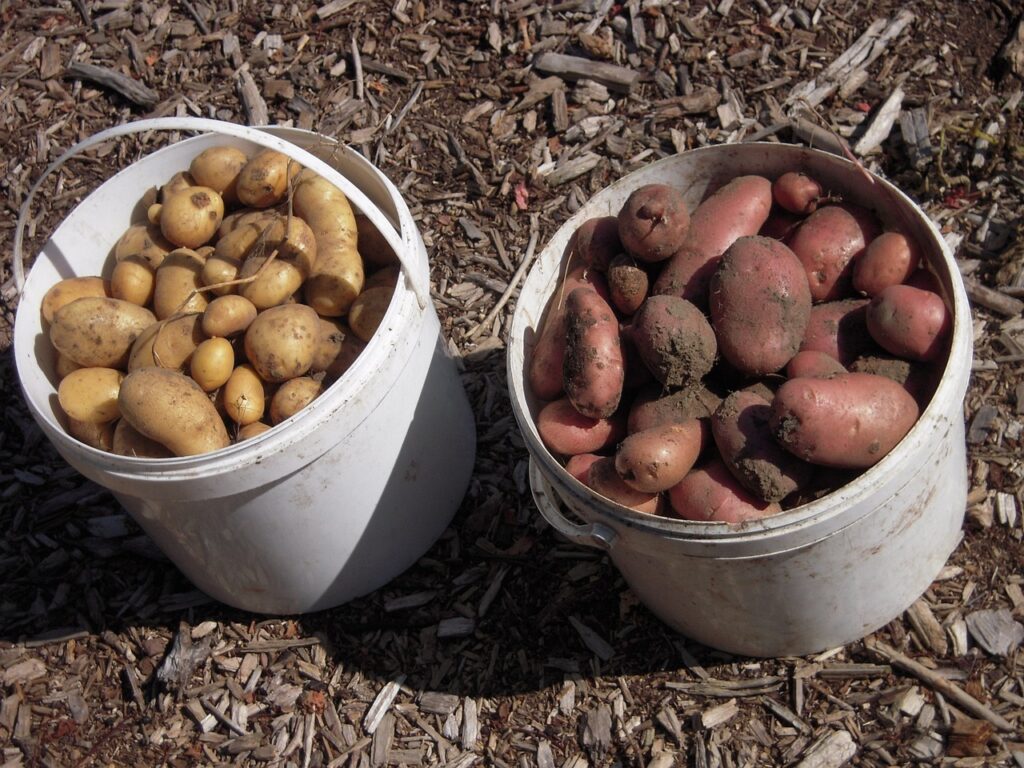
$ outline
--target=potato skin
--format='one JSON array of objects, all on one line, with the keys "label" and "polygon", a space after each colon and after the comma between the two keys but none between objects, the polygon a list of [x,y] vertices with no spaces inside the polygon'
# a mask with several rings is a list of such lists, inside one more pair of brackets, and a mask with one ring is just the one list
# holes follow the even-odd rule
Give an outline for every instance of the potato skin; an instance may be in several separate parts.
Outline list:
[{"label": "potato skin", "polygon": [[206,392],[212,392],[225,384],[229,380],[234,368],[234,350],[230,342],[222,336],[204,340],[195,350],[190,361],[190,374],[194,381]]},{"label": "potato skin", "polygon": [[266,399],[263,381],[251,365],[243,364],[235,368],[219,393],[221,404],[229,418],[237,424],[243,426],[259,421],[265,413]]},{"label": "potato skin", "polygon": [[373,269],[382,269],[388,267],[400,265],[399,257],[388,242],[365,214],[355,213],[355,219],[357,234],[358,251],[365,265]]},{"label": "potato skin", "polygon": [[319,382],[309,377],[297,377],[286,382],[278,388],[271,399],[269,411],[272,422],[275,426],[304,408],[321,394],[322,386]]},{"label": "potato skin", "polygon": [[655,493],[646,493],[635,489],[625,483],[615,469],[615,459],[611,457],[603,457],[589,465],[585,484],[592,490],[609,500],[639,512],[650,514],[658,514],[662,507],[660,495]]},{"label": "potato skin", "polygon": [[58,351],[77,364],[84,367],[125,368],[133,342],[147,327],[156,322],[154,315],[147,309],[119,299],[92,297],[82,297],[60,308],[56,313],[49,333],[51,342]]},{"label": "potato skin", "polygon": [[801,172],[787,172],[774,181],[772,187],[773,198],[780,207],[789,212],[797,214],[809,214],[816,210],[823,193],[821,185],[811,177]]},{"label": "potato skin", "polygon": [[211,188],[220,194],[226,202],[237,202],[237,183],[240,172],[248,161],[247,155],[239,149],[231,146],[214,146],[203,151],[192,160],[189,170],[191,175],[197,184]]},{"label": "potato skin", "polygon": [[209,303],[203,313],[201,323],[203,333],[209,337],[231,337],[243,333],[257,316],[258,310],[248,299],[237,295],[219,296]]},{"label": "potato skin", "polygon": [[869,243],[863,253],[855,260],[853,270],[853,285],[854,289],[873,298],[890,285],[902,284],[916,271],[920,263],[920,256],[916,243],[899,232],[884,232]]},{"label": "potato skin", "polygon": [[681,246],[666,264],[655,283],[652,293],[681,297],[701,307],[706,307],[709,281],[717,266],[718,259],[738,237],[756,235],[768,217],[772,206],[771,182],[764,177],[750,175],[734,178],[701,203],[692,215],[689,228]]},{"label": "potato skin", "polygon": [[120,261],[129,257],[136,256],[144,258],[153,269],[157,268],[167,254],[175,249],[175,245],[167,240],[160,231],[159,226],[154,224],[138,224],[128,228],[115,245],[114,252],[115,260]]},{"label": "potato skin", "polygon": [[265,147],[248,160],[239,172],[235,188],[238,199],[243,205],[258,208],[268,208],[281,202],[287,194],[289,177],[294,177],[299,170],[299,164],[294,162],[286,154]]},{"label": "potato skin", "polygon": [[632,404],[628,416],[627,427],[628,435],[666,424],[682,424],[694,419],[707,419],[720,405],[722,398],[712,392],[700,382],[695,382],[671,394],[663,394],[661,386],[649,387],[639,392]]},{"label": "potato skin", "polygon": [[627,316],[634,314],[646,298],[649,291],[650,281],[648,273],[628,254],[619,254],[609,261],[606,273],[611,303],[620,313]]},{"label": "potato skin", "polygon": [[826,379],[804,378],[790,379],[780,386],[771,405],[770,426],[777,439],[788,451],[808,462],[832,467],[858,469],[872,466],[885,456],[912,428],[919,415],[919,408],[913,397],[899,384],[885,377],[864,373],[845,373]]},{"label": "potato skin", "polygon": [[94,423],[81,421],[68,417],[67,424],[67,430],[70,435],[89,446],[107,452],[112,452],[115,424],[119,424],[122,420],[115,422],[106,422]]},{"label": "potato skin", "polygon": [[751,376],[760,376],[778,371],[798,352],[806,329],[811,308],[811,296],[805,273],[800,262],[789,248],[779,241],[764,237],[754,236],[738,238],[723,255],[711,280],[709,302],[711,318],[720,354],[742,373]]},{"label": "potato skin", "polygon": [[812,299],[816,302],[836,301],[851,294],[853,262],[864,250],[867,244],[864,232],[857,220],[846,208],[836,205],[828,205],[814,211],[796,230],[789,239],[789,245],[802,264],[807,275]]},{"label": "potato skin", "polygon": [[163,202],[159,217],[161,234],[169,241],[180,247],[196,249],[211,241],[221,223],[224,213],[224,202],[220,195],[210,187],[194,186],[170,195]]},{"label": "potato skin", "polygon": [[924,362],[937,360],[944,354],[949,333],[952,326],[952,316],[939,294],[906,285],[893,285],[886,288],[871,300],[866,313],[867,328],[873,339],[888,352],[901,357]]},{"label": "potato skin", "polygon": [[762,500],[769,502],[779,502],[808,483],[813,471],[812,467],[784,449],[775,439],[769,424],[771,405],[769,401],[748,390],[738,390],[725,398],[710,420],[714,441],[722,460],[733,475],[746,489]]},{"label": "potato skin", "polygon": [[88,276],[67,278],[56,283],[47,290],[41,302],[41,312],[46,323],[52,323],[55,315],[59,309],[77,299],[86,297],[101,298],[113,297],[111,282],[100,277]]},{"label": "potato skin", "polygon": [[690,217],[681,191],[671,186],[663,184],[648,184],[635,189],[628,197],[617,216],[619,240],[626,251],[640,261],[649,262],[661,262],[672,256],[682,245],[690,224]]},{"label": "potato skin", "polygon": [[61,380],[58,390],[58,400],[62,409],[70,418],[79,422],[94,424],[111,422],[120,417],[118,406],[118,393],[124,374],[116,369],[97,367],[77,369]]},{"label": "potato skin", "polygon": [[319,320],[316,313],[308,305],[292,304],[272,307],[260,313],[247,329],[244,339],[244,346],[247,358],[262,379],[271,383],[278,383],[304,374],[311,368],[319,339]]},{"label": "potato skin", "polygon": [[586,485],[588,472],[593,463],[604,457],[597,454],[591,453],[584,453],[571,456],[566,463],[565,470],[582,484]]},{"label": "potato skin", "polygon": [[199,454],[225,447],[231,443],[223,422],[212,402],[197,384],[185,375],[161,368],[144,368],[127,374],[121,385],[118,400],[122,416],[133,427],[145,436],[165,446],[177,457]]},{"label": "potato skin", "polygon": [[797,353],[787,364],[785,371],[787,378],[798,378],[803,377],[826,378],[839,373],[844,373],[848,370],[836,359],[832,356],[823,352],[812,350],[805,350]]},{"label": "potato skin", "polygon": [[140,306],[146,306],[150,304],[154,293],[155,281],[154,269],[142,255],[132,255],[117,262],[111,275],[110,288],[112,297],[125,300]]},{"label": "potato skin", "polygon": [[619,219],[614,216],[588,218],[578,227],[574,235],[573,250],[585,266],[604,272],[613,258],[624,250],[619,235]]},{"label": "potato skin", "polygon": [[175,455],[165,446],[158,442],[147,437],[131,426],[127,420],[122,418],[117,423],[113,431],[113,437],[110,451],[118,455],[143,458],[171,458]]},{"label": "potato skin", "polygon": [[544,445],[554,454],[564,456],[596,452],[617,442],[624,434],[624,420],[617,416],[610,418],[595,419],[580,414],[566,397],[546,404],[539,412],[537,418],[537,428]]},{"label": "potato skin", "polygon": [[205,339],[201,326],[201,314],[190,314],[155,323],[147,328],[136,340],[132,347],[127,367],[130,372],[141,368],[154,366],[184,372],[194,351]]},{"label": "potato skin", "polygon": [[203,293],[195,291],[203,286],[202,277],[204,266],[204,259],[196,252],[187,248],[179,248],[167,255],[155,273],[153,301],[153,311],[158,319],[163,320],[178,312],[202,312],[206,308],[208,301]]},{"label": "potato skin", "polygon": [[548,401],[558,398],[563,392],[563,371],[566,343],[566,306],[565,297],[577,287],[591,285],[603,296],[609,294],[603,274],[582,266],[571,269],[566,276],[563,284],[554,291],[549,301],[537,335],[528,366],[528,382],[530,389],[537,398]]},{"label": "potato skin", "polygon": [[811,350],[828,354],[845,366],[849,366],[857,357],[879,350],[868,332],[866,323],[867,299],[847,299],[814,305],[811,309],[807,326],[799,351]]},{"label": "potato skin", "polygon": [[711,437],[706,421],[693,419],[681,424],[667,424],[628,435],[618,447],[615,457],[615,468],[622,480],[633,489],[646,493],[659,493],[667,490],[681,481],[693,466]]},{"label": "potato skin", "polygon": [[361,340],[368,343],[380,325],[390,305],[394,292],[393,287],[383,286],[369,288],[360,293],[349,309],[348,322],[351,329]]},{"label": "potato skin", "polygon": [[634,316],[631,337],[641,358],[658,381],[667,386],[678,387],[703,378],[713,367],[717,351],[717,343],[713,329],[704,315],[694,304],[677,296],[657,295],[648,298]]},{"label": "potato skin", "polygon": [[690,521],[736,523],[767,517],[782,512],[777,502],[765,502],[757,498],[740,485],[721,460],[716,457],[690,473],[668,491],[670,510],[676,517]]},{"label": "potato skin", "polygon": [[609,305],[593,288],[585,286],[574,289],[566,298],[566,350],[563,370],[564,388],[570,401],[581,414],[597,419],[610,417],[617,410],[622,393],[625,369],[618,321]]}]

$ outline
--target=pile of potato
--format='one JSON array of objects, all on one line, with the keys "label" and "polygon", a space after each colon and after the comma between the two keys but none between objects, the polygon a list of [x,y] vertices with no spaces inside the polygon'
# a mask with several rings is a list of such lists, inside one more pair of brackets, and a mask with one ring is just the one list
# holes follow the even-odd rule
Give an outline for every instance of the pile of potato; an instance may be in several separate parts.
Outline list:
[{"label": "pile of potato", "polygon": [[119,455],[156,458],[202,454],[263,433],[308,405],[349,368],[376,330],[391,301],[399,273],[398,257],[363,215],[355,215],[344,194],[331,183],[275,150],[264,149],[250,156],[231,146],[215,146],[197,154],[189,167],[142,200],[148,220],[132,225],[115,244],[109,276],[75,277],[58,282],[45,294],[40,310],[57,356],[58,398],[69,434],[90,446]]},{"label": "pile of potato", "polygon": [[551,299],[528,362],[528,384],[542,404],[536,421],[541,438],[574,477],[600,495],[638,511],[691,520],[735,523],[772,515],[830,493],[885,456],[910,430],[938,384],[948,353],[952,317],[914,241],[898,231],[884,231],[877,217],[802,173],[789,172],[774,180],[754,175],[735,177],[689,213],[680,189],[653,183],[634,190],[616,216],[589,218],[574,233],[563,278]]}]

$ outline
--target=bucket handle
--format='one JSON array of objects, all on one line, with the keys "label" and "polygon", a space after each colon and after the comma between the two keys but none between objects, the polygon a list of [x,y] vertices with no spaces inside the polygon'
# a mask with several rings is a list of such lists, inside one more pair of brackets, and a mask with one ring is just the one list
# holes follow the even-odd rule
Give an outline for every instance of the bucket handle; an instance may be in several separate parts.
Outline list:
[{"label": "bucket handle", "polygon": [[[425,269],[419,269],[413,257],[413,249],[405,248],[394,227],[362,191],[329,164],[300,147],[284,139],[253,127],[213,119],[189,117],[165,117],[140,120],[112,127],[84,139],[67,150],[49,165],[31,187],[20,208],[13,245],[13,272],[16,290],[21,294],[25,281],[23,252],[24,231],[35,195],[45,180],[68,160],[101,143],[114,138],[150,131],[185,131],[215,133],[233,136],[283,153],[324,177],[342,191],[382,234],[399,258],[408,283],[422,311],[430,306],[429,275]],[[385,179],[389,192],[394,190],[393,185]]]},{"label": "bucket handle", "polygon": [[576,544],[608,552],[614,544],[617,534],[613,529],[600,523],[591,523],[583,525],[576,524],[567,519],[561,512],[556,492],[541,471],[532,455],[529,460],[529,477],[532,495],[536,505],[547,523],[566,538]]}]

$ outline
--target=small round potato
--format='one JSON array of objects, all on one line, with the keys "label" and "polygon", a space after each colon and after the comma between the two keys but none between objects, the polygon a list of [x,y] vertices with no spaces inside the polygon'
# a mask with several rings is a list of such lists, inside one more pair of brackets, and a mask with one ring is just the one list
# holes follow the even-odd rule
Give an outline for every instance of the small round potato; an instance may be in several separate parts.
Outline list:
[{"label": "small round potato", "polygon": [[146,328],[156,322],[154,315],[147,309],[119,299],[94,297],[82,297],[64,306],[56,312],[49,333],[51,342],[58,351],[80,366],[91,367],[123,368],[126,364],[133,344]]},{"label": "small round potato", "polygon": [[264,422],[254,422],[254,423],[243,426],[238,429],[236,442],[240,442],[252,438],[269,431],[272,427]]},{"label": "small round potato", "polygon": [[202,316],[202,330],[208,337],[223,337],[228,338],[243,333],[257,316],[258,311],[251,301],[239,295],[226,295],[217,298],[210,302]]},{"label": "small round potato", "polygon": [[201,314],[194,313],[188,315],[176,317],[153,324],[140,335],[133,345],[128,363],[128,372],[147,367],[159,367],[184,372],[194,351],[205,338],[201,328]]},{"label": "small round potato", "polygon": [[112,445],[109,450],[114,454],[131,457],[146,458],[171,458],[175,455],[164,445],[145,436],[129,424],[127,420],[122,418],[117,423],[113,433]]},{"label": "small round potato", "polygon": [[147,306],[151,301],[153,296],[155,283],[154,269],[146,258],[141,255],[131,255],[116,263],[111,278],[111,293],[113,297],[127,301],[140,306]]},{"label": "small round potato", "polygon": [[77,299],[85,297],[112,297],[112,287],[110,282],[100,277],[69,277],[56,283],[45,294],[41,303],[41,309],[44,320],[48,323],[52,323],[54,316],[59,309]]},{"label": "small round potato", "polygon": [[247,330],[244,339],[246,356],[262,379],[271,383],[279,383],[305,374],[312,365],[320,335],[319,320],[315,310],[299,303],[272,307],[260,313]]},{"label": "small round potato", "polygon": [[203,246],[211,240],[221,223],[224,213],[224,202],[220,195],[209,187],[197,186],[169,196],[164,202],[160,215],[160,227],[163,234],[168,240],[178,246],[193,249]]},{"label": "small round potato", "polygon": [[61,380],[58,390],[58,400],[65,413],[74,420],[93,424],[111,422],[120,416],[118,405],[118,393],[124,375],[120,370],[99,367],[77,369]]},{"label": "small round potato", "polygon": [[243,364],[234,369],[221,392],[222,405],[227,415],[237,424],[243,426],[259,421],[263,416],[265,409],[265,394],[263,381],[251,365]]},{"label": "small round potato", "polygon": [[364,290],[356,299],[349,310],[348,321],[354,333],[364,342],[368,342],[380,325],[390,304],[394,288],[381,286]]},{"label": "small round potato", "polygon": [[133,427],[147,437],[164,445],[176,456],[186,456],[204,453],[228,446],[230,442],[224,423],[210,399],[194,381],[185,375],[162,368],[143,368],[128,374],[122,382],[118,400],[123,418]]},{"label": "small round potato", "polygon": [[226,202],[235,202],[237,198],[236,184],[241,170],[249,160],[246,154],[237,148],[228,146],[214,146],[203,151],[192,160],[189,170],[191,175],[197,184],[211,188],[220,193]]},{"label": "small round potato", "polygon": [[237,280],[242,261],[237,259],[220,256],[215,252],[204,261],[200,278],[203,286],[208,287],[208,291],[218,296],[237,294],[238,286],[230,283]]},{"label": "small round potato", "polygon": [[230,342],[222,336],[205,340],[196,349],[191,358],[190,369],[191,376],[204,391],[211,392],[224,385],[231,377],[234,367],[234,350]]},{"label": "small round potato", "polygon": [[194,251],[187,248],[179,248],[168,255],[156,271],[153,301],[153,310],[157,318],[163,320],[177,313],[203,312],[209,302],[203,294],[197,290],[203,287],[202,276],[205,261]]},{"label": "small round potato", "polygon": [[288,381],[279,387],[272,397],[270,407],[270,415],[272,423],[276,425],[303,409],[322,393],[321,383],[305,375]]},{"label": "small round potato", "polygon": [[285,198],[288,188],[289,177],[293,177],[301,170],[300,166],[286,155],[275,150],[263,149],[251,158],[243,167],[239,175],[236,188],[239,201],[244,205],[259,208],[267,208],[277,204]]},{"label": "small round potato", "polygon": [[80,421],[69,417],[67,421],[67,431],[73,437],[91,447],[107,452],[111,452],[113,447],[113,438],[115,430],[115,421],[95,423]]}]

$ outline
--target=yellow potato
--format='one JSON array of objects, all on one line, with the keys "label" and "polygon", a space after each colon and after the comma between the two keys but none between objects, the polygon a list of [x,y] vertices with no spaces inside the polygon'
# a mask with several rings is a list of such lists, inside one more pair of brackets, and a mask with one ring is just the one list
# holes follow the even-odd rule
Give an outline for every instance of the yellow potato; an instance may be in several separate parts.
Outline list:
[{"label": "yellow potato", "polygon": [[195,181],[188,172],[180,172],[173,175],[170,180],[161,187],[159,191],[159,198],[157,202],[165,202],[168,197],[196,186]]},{"label": "yellow potato", "polygon": [[145,436],[164,445],[176,456],[195,455],[225,447],[231,443],[223,422],[214,405],[200,387],[187,376],[167,369],[149,367],[130,372],[123,380],[118,398],[122,416],[133,427]]},{"label": "yellow potato", "polygon": [[107,452],[111,452],[113,445],[113,437],[115,429],[115,422],[90,423],[77,420],[69,417],[67,423],[67,431],[73,437],[91,447]]},{"label": "yellow potato", "polygon": [[220,296],[231,295],[237,293],[238,286],[228,284],[237,279],[239,270],[241,266],[241,260],[218,256],[216,250],[204,262],[200,278],[203,285],[210,287],[208,292]]},{"label": "yellow potato", "polygon": [[149,224],[159,227],[160,223],[160,219],[163,207],[162,203],[153,203],[146,209],[146,217]]},{"label": "yellow potato", "polygon": [[234,295],[228,295],[219,297],[210,302],[202,316],[202,330],[208,337],[230,337],[243,333],[257,316],[258,310],[252,302],[242,296]]},{"label": "yellow potato", "polygon": [[224,213],[224,202],[220,195],[210,187],[196,186],[168,196],[164,201],[160,213],[160,229],[165,237],[177,246],[194,249],[202,246],[212,240],[222,221]]},{"label": "yellow potato", "polygon": [[236,442],[240,442],[251,438],[268,431],[273,427],[263,422],[255,422],[241,427],[238,429]]},{"label": "yellow potato", "polygon": [[202,276],[205,261],[196,252],[187,248],[180,248],[169,253],[155,273],[155,281],[153,301],[153,311],[157,318],[163,320],[176,313],[199,312],[205,311],[208,301],[202,292],[194,292],[203,287]]},{"label": "yellow potato", "polygon": [[50,340],[57,351],[79,365],[85,367],[123,368],[126,364],[133,343],[146,328],[157,320],[149,310],[126,301],[110,298],[82,297],[57,310],[50,328]]},{"label": "yellow potato", "polygon": [[218,228],[217,237],[218,242],[222,238],[240,226],[249,222],[254,218],[271,215],[275,212],[268,209],[244,208],[225,215],[220,227]]},{"label": "yellow potato", "polygon": [[283,304],[300,289],[305,278],[304,273],[292,263],[278,258],[267,264],[268,256],[251,256],[243,262],[239,278],[248,278],[260,274],[253,281],[238,285],[238,294],[248,300],[259,310]]},{"label": "yellow potato", "polygon": [[393,289],[396,287],[401,273],[401,267],[397,265],[380,269],[368,277],[364,286],[364,291],[376,287],[387,287]]},{"label": "yellow potato", "polygon": [[262,418],[265,408],[265,394],[263,381],[251,365],[243,364],[234,369],[221,391],[221,401],[226,414],[237,424],[244,426],[258,421]]},{"label": "yellow potato", "polygon": [[326,369],[325,382],[333,382],[342,376],[351,366],[367,344],[349,330],[343,339],[340,351]]},{"label": "yellow potato", "polygon": [[240,171],[248,161],[246,154],[237,148],[228,146],[214,146],[205,150],[194,158],[190,165],[190,174],[198,185],[210,187],[221,194],[225,201],[231,203],[237,200],[236,186]]},{"label": "yellow potato", "polygon": [[55,362],[55,372],[59,380],[62,379],[72,372],[82,367],[63,354],[58,352]]},{"label": "yellow potato", "polygon": [[111,278],[111,293],[113,297],[127,301],[140,306],[146,306],[151,302],[153,295],[155,282],[154,269],[143,255],[132,255],[116,263]]},{"label": "yellow potato", "polygon": [[120,416],[118,405],[118,393],[124,374],[116,369],[97,367],[77,369],[61,380],[58,390],[58,400],[62,409],[70,418],[80,422],[95,423],[111,422]]},{"label": "yellow potato", "polygon": [[230,230],[224,233],[217,241],[214,252],[216,256],[223,259],[240,261],[246,258],[255,246],[261,254],[270,253],[266,243],[270,234],[276,227],[277,215],[274,211],[256,211],[244,215],[234,222]]},{"label": "yellow potato", "polygon": [[299,165],[282,153],[269,149],[263,149],[249,159],[239,174],[236,187],[237,197],[243,205],[259,208],[268,208],[282,201],[287,194],[289,177],[294,177],[300,169]]},{"label": "yellow potato", "polygon": [[399,264],[398,257],[390,245],[365,214],[356,214],[355,219],[358,235],[358,250],[365,264],[373,268],[382,268]]},{"label": "yellow potato", "polygon": [[303,409],[322,393],[321,383],[307,376],[293,378],[281,385],[273,395],[270,406],[270,415],[272,423],[276,425]]},{"label": "yellow potato", "polygon": [[180,316],[158,322],[146,329],[133,344],[128,363],[128,372],[147,367],[159,367],[184,372],[195,350],[206,338],[201,326],[201,314],[193,313],[188,315]]},{"label": "yellow potato", "polygon": [[357,297],[350,310],[348,320],[350,326],[355,334],[367,343],[380,325],[390,304],[393,293],[393,287],[374,287],[363,292]]},{"label": "yellow potato", "polygon": [[205,340],[198,346],[192,356],[190,366],[191,376],[204,391],[211,392],[224,385],[231,377],[234,366],[234,350],[230,342],[226,338],[218,337]]},{"label": "yellow potato", "polygon": [[127,420],[123,418],[117,422],[113,432],[112,444],[109,450],[114,454],[131,457],[146,458],[171,458],[175,455],[164,445],[145,436],[129,424]]},{"label": "yellow potato", "polygon": [[79,298],[88,297],[111,297],[111,287],[110,282],[100,277],[91,277],[75,277],[63,279],[52,286],[43,297],[41,304],[41,309],[44,320],[48,323],[52,323],[55,314],[62,307]]},{"label": "yellow potato", "polygon": [[357,229],[354,215],[345,195],[321,176],[306,170],[299,175],[294,191],[293,206],[295,214],[308,224],[314,233],[317,245],[316,261],[304,287],[306,302],[322,316],[337,317],[345,315],[355,299],[363,289],[365,280],[363,261],[357,249]]},{"label": "yellow potato", "polygon": [[312,365],[320,335],[318,316],[310,307],[300,304],[289,304],[269,308],[260,313],[247,330],[244,339],[246,356],[261,378],[268,382],[278,383],[307,373]]},{"label": "yellow potato", "polygon": [[160,231],[157,223],[134,225],[128,228],[117,242],[114,249],[115,260],[120,261],[133,256],[140,256],[147,260],[154,269],[158,267],[168,253],[176,247],[166,239]]},{"label": "yellow potato", "polygon": [[318,318],[319,336],[310,370],[314,373],[326,371],[341,353],[346,335],[352,333],[339,321],[327,318]]}]

